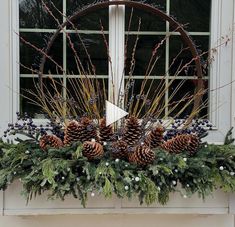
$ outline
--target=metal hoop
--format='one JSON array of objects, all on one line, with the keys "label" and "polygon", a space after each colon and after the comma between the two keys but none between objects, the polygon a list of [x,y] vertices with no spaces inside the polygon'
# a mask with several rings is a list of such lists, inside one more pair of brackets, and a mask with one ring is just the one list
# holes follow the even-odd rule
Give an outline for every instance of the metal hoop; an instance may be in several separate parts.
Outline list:
[{"label": "metal hoop", "polygon": [[197,93],[204,89],[203,76],[201,64],[200,57],[194,44],[192,40],[184,29],[180,23],[179,23],[162,11],[150,5],[140,2],[131,1],[127,0],[119,0],[117,1],[109,1],[101,2],[90,5],[85,8],[78,11],[66,21],[60,25],[58,29],[50,39],[46,48],[45,53],[42,58],[39,70],[39,80],[40,88],[43,89],[43,84],[42,82],[43,78],[43,74],[45,63],[47,58],[46,56],[49,52],[55,40],[63,29],[64,27],[68,26],[70,22],[76,21],[78,18],[83,16],[96,10],[103,9],[113,5],[123,5],[129,7],[143,10],[159,17],[164,21],[168,21],[171,28],[180,33],[181,37],[183,41],[189,48],[195,63],[196,67],[198,81],[197,86],[195,90],[196,97],[195,98],[193,110],[197,110],[200,105],[203,93]]}]

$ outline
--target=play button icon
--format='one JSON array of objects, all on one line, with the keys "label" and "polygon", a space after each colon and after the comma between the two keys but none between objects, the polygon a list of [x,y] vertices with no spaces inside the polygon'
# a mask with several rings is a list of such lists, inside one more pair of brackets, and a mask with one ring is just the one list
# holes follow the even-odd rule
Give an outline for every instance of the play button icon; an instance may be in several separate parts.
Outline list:
[{"label": "play button icon", "polygon": [[117,106],[108,101],[106,101],[106,126],[107,126],[115,122],[128,115],[129,113],[125,111]]}]

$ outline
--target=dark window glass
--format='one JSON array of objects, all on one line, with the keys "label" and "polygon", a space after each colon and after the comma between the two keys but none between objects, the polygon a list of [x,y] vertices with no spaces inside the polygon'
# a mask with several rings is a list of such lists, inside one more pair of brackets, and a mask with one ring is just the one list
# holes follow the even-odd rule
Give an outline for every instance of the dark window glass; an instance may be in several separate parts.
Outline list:
[{"label": "dark window glass", "polygon": [[[24,66],[31,68],[34,70],[38,70],[39,68],[40,63],[42,55],[39,51],[34,48],[30,46],[33,45],[38,49],[42,49],[46,47],[48,39],[51,35],[50,33],[35,33],[31,32],[33,33],[20,33],[20,36],[26,41],[30,43],[31,44],[30,45],[26,44],[23,40],[20,43],[20,61],[22,65],[20,69],[20,73],[23,74],[31,74],[32,72],[28,69],[24,68]],[[59,70],[59,66],[63,68],[63,47],[62,34],[58,36],[58,37],[53,44],[51,49],[48,55],[57,63],[57,65],[47,58],[44,70],[45,75],[46,74],[56,74],[60,73],[60,75],[63,71]]]},{"label": "dark window glass", "polygon": [[[140,23],[140,31],[165,31],[166,27],[166,22],[157,16],[153,14],[148,13],[142,10],[137,9],[128,7],[126,7],[125,13],[126,11],[125,22],[126,20],[125,27],[126,31],[137,31]],[[159,8],[163,8],[165,11],[165,4],[160,4],[164,7],[162,7]],[[145,1],[148,2],[152,2],[150,1]]]},{"label": "dark window glass", "polygon": [[[197,80],[173,80],[175,81],[170,81],[169,94],[169,116],[175,117],[178,118],[182,118],[188,115],[192,112],[193,108],[194,101],[191,101],[194,94],[194,92],[198,82]],[[203,97],[202,103],[201,107],[198,112],[198,116],[206,118],[208,118],[208,93],[206,93]],[[205,80],[204,83],[205,89],[209,88],[208,87],[208,81]]]},{"label": "dark window glass", "polygon": [[[159,36],[151,36],[143,35],[139,36],[137,43],[137,47],[135,51],[135,45],[137,37],[136,35],[128,35],[130,36],[126,36],[127,47],[126,60],[126,75],[129,75],[130,70],[132,67],[133,63],[132,58],[133,53],[135,57],[134,68],[133,75],[146,75],[146,71],[150,72],[151,71],[151,75],[158,76],[164,75],[165,73],[165,45],[164,41],[163,44],[157,49],[157,53],[156,53],[151,62],[152,55],[154,50],[157,46],[164,38],[165,37]],[[149,67],[153,70],[148,70],[147,71]]]},{"label": "dark window glass", "polygon": [[[20,28],[49,28],[54,29],[58,27],[58,23],[56,21],[48,12],[42,4],[42,0],[20,0],[19,3]],[[44,0],[45,4],[54,16],[58,19],[60,23],[62,22],[63,18],[60,12],[62,12],[63,2],[62,0]]]},{"label": "dark window glass", "polygon": [[[73,48],[71,48],[71,46],[69,42],[67,42],[67,68],[68,74],[79,74],[79,72],[78,68],[82,69],[81,66],[82,66],[87,75],[91,75],[90,74],[94,75],[94,69],[96,75],[107,75],[108,73],[108,57],[107,50],[104,39],[102,35],[85,35],[71,34],[70,37],[73,44]],[[76,51],[79,61],[76,61],[76,55],[75,53]],[[108,43],[108,36],[106,36],[107,41]]]},{"label": "dark window glass", "polygon": [[[20,81],[20,109],[21,113],[27,112],[31,117],[40,118],[42,118],[44,113],[43,108],[36,104],[35,102],[39,103],[41,93],[39,87],[39,81],[37,77],[34,78],[21,78]],[[49,79],[44,78],[43,80],[43,84],[44,94],[51,94],[43,97],[47,97],[46,102],[49,108],[53,111],[53,108],[51,108],[51,105],[56,97],[57,93],[62,94],[62,84],[63,84],[61,79]]]},{"label": "dark window glass", "polygon": [[[180,76],[195,76],[196,74],[195,62],[191,60],[193,59],[193,57],[190,50],[188,46],[184,44],[180,36],[171,36],[170,39],[170,50],[169,54],[170,54],[169,62],[170,68],[169,72],[171,76],[175,76],[176,74]],[[197,48],[199,56],[200,54],[201,56],[201,63],[205,62],[205,64],[206,64],[208,56],[209,41],[209,37],[207,36],[193,36],[191,37]],[[203,69],[203,74],[204,76],[208,76],[208,71],[207,67]],[[187,65],[188,67],[186,68],[182,68]]]},{"label": "dark window glass", "polygon": [[[78,18],[78,20],[73,22],[76,29],[83,30],[96,30],[100,31],[101,29],[101,25],[103,26],[104,30],[108,30],[109,22],[108,17],[109,19],[109,12],[108,8],[104,8],[104,9],[94,11],[94,12],[89,13],[82,17]],[[87,1],[81,0],[67,0],[67,15],[72,15],[83,8],[89,5],[89,4],[93,4],[95,2],[92,0],[85,0]],[[73,26],[69,25],[67,29],[73,29]]]},{"label": "dark window glass", "polygon": [[210,25],[211,5],[211,0],[171,0],[170,7],[171,11],[171,15],[175,16],[178,22],[182,23],[183,24],[187,24],[186,29],[186,30],[190,31],[203,32],[207,32],[211,29],[209,29]]}]

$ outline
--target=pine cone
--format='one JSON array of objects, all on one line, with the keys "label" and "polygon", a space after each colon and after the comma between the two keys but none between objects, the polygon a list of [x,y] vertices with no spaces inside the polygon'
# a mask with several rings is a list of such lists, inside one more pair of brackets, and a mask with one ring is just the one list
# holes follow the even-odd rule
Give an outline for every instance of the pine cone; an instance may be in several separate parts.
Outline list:
[{"label": "pine cone", "polygon": [[190,155],[195,155],[193,154],[197,153],[200,143],[200,138],[196,135],[189,135],[189,141],[188,145],[187,150]]},{"label": "pine cone", "polygon": [[72,143],[80,140],[80,126],[78,122],[74,120],[70,122],[65,129],[65,131],[64,144],[68,145],[72,144]]},{"label": "pine cone", "polygon": [[177,154],[183,152],[181,151],[186,151],[190,153],[191,155],[195,153],[196,153],[199,146],[200,140],[197,135],[183,134],[182,135],[178,135],[175,137],[165,142],[161,147],[168,152]]},{"label": "pine cone", "polygon": [[140,139],[141,137],[141,127],[137,118],[133,116],[130,116],[126,121],[125,127],[125,131],[123,139],[128,145],[136,145]]},{"label": "pine cone", "polygon": [[83,151],[82,149],[83,156],[87,157],[89,161],[90,160],[99,159],[103,156],[104,152],[103,147],[100,143],[88,141],[87,141],[83,143]]},{"label": "pine cone", "polygon": [[129,155],[129,162],[135,164],[143,166],[153,163],[153,162],[155,158],[155,154],[149,147],[142,145],[144,146],[137,146],[135,150]]},{"label": "pine cone", "polygon": [[161,126],[157,126],[159,127],[154,128],[147,136],[144,141],[145,145],[151,148],[156,148],[162,144],[163,142],[163,138],[164,128]]},{"label": "pine cone", "polygon": [[63,146],[63,143],[61,139],[54,135],[45,135],[40,138],[39,145],[42,150],[48,150],[46,149],[50,147],[53,148],[59,148]]},{"label": "pine cone", "polygon": [[123,159],[128,158],[128,148],[127,143],[121,140],[118,141],[113,143],[112,146],[112,155],[114,158]]},{"label": "pine cone", "polygon": [[83,117],[82,119],[81,117],[79,129],[80,131],[80,138],[79,138],[81,142],[90,141],[93,139],[95,139],[95,141],[99,141],[96,127],[93,125],[93,121],[86,117]]},{"label": "pine cone", "polygon": [[102,120],[101,118],[99,130],[100,141],[103,142],[109,142],[113,140],[113,134],[114,136],[113,127],[111,125],[107,126],[106,125],[106,120],[104,117]]}]

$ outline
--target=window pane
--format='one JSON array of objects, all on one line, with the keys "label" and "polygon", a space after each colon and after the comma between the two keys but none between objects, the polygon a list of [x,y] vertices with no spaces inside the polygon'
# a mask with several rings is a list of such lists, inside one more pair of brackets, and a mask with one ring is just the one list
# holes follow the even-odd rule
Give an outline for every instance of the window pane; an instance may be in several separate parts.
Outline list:
[{"label": "window pane", "polygon": [[[193,106],[194,101],[191,101],[194,94],[195,89],[197,85],[197,80],[175,80],[170,82],[169,93],[169,116],[175,117],[178,118],[182,118],[188,115],[192,112]],[[208,110],[208,93],[206,92],[207,93],[203,96],[202,105],[199,112],[199,116],[202,117],[207,118]],[[205,80],[204,83],[205,89],[209,88],[208,87],[208,81]]]},{"label": "window pane", "polygon": [[211,1],[212,0],[171,0],[170,5],[171,11],[171,15],[177,16],[176,17],[178,22],[182,23],[183,24],[189,24],[186,28],[186,30],[190,31],[203,32],[207,32],[209,31],[210,23]]},{"label": "window pane", "polygon": [[[20,28],[57,28],[58,24],[43,6],[41,0],[20,0],[19,3]],[[61,23],[63,19],[62,18],[61,14],[57,11],[57,9],[62,12],[62,8],[63,2],[62,0],[44,0],[45,3],[49,9],[53,14],[60,22]]]},{"label": "window pane", "polygon": [[[171,76],[175,76],[177,72],[181,72],[177,75],[182,76],[194,76],[196,75],[195,62],[191,60],[193,59],[193,58],[188,46],[185,45],[180,37],[181,36],[171,36],[170,39],[170,57],[169,62],[171,67],[169,72]],[[197,48],[200,55],[202,55],[201,58],[201,62],[206,62],[208,56],[207,52],[209,47],[209,37],[207,36],[193,36],[192,38]],[[208,76],[208,71],[207,66],[203,71],[203,76]],[[189,63],[190,63],[187,69],[183,69],[184,66]]]},{"label": "window pane", "polygon": [[[137,9],[128,7],[126,7],[125,28],[126,31],[137,31],[139,26],[139,22],[141,18],[140,27],[140,31],[165,31],[166,27],[166,22],[157,16],[153,14],[148,13],[142,10]],[[153,3],[151,2],[157,3],[161,3],[161,9],[165,10],[165,5],[166,5],[164,1],[146,1],[146,3]],[[129,29],[129,25],[131,25],[130,27]]]},{"label": "window pane", "polygon": [[[87,74],[93,74],[93,68],[95,69],[96,75],[108,75],[108,62],[107,49],[105,45],[104,39],[102,35],[81,35],[80,34],[81,40],[77,34],[71,34],[70,37],[76,51],[80,60],[82,66]],[[79,74],[79,73],[76,61],[76,55],[74,51],[73,51],[69,42],[67,42],[67,68],[68,74]],[[107,42],[108,40],[108,36],[106,36]]]},{"label": "window pane", "polygon": [[[157,46],[164,38],[163,36],[151,36],[143,35],[139,36],[139,39],[137,43],[137,47],[135,51],[135,44],[137,37],[136,35],[128,35],[130,36],[126,36],[127,43],[126,64],[126,70],[125,68],[126,75],[129,75],[130,70],[132,67],[133,60],[132,58],[133,52],[134,54],[135,65],[134,68],[133,75],[146,75],[146,71],[151,72],[150,74],[155,76],[164,75],[165,73],[165,45],[164,41],[163,44],[157,49],[157,53],[156,53],[151,62],[151,58],[154,50]],[[147,70],[148,68],[152,68],[152,70]]]},{"label": "window pane", "polygon": [[[40,61],[42,56],[39,51],[21,41],[20,44],[20,63],[29,68],[31,68],[35,70],[39,69]],[[41,49],[45,47],[46,47],[48,38],[51,36],[51,33],[20,33],[20,36],[26,41],[33,45],[37,48]],[[59,65],[63,68],[63,48],[62,33],[54,42],[50,52],[49,51],[49,56]],[[47,73],[57,74],[58,72],[58,68],[55,63],[54,63],[48,59],[47,59],[45,64],[44,73],[49,74]],[[22,66],[21,65],[20,73],[23,74],[31,74],[32,72]]]},{"label": "window pane", "polygon": [[[38,101],[36,97],[40,98],[39,94],[41,92],[37,92],[39,87],[38,85],[38,81],[39,81],[37,77],[34,78],[21,78],[20,81],[20,95],[21,93],[20,100],[20,109],[21,113],[28,112],[29,116],[37,118],[41,118],[44,113],[41,107],[40,107],[33,102],[34,101]],[[53,79],[54,83],[53,83],[51,79],[43,79],[43,85],[45,93],[47,95],[49,90],[51,96],[55,98],[56,92],[56,90],[60,93],[62,92],[62,85],[61,87],[62,81],[59,79]],[[51,102],[52,104],[52,100],[50,97],[47,101],[49,107]],[[32,95],[31,93],[32,92],[36,95]],[[55,85],[56,87],[57,88],[55,90]]]},{"label": "window pane", "polygon": [[[76,21],[74,23],[75,27],[80,30],[101,30],[101,23],[104,28],[104,30],[108,30],[109,25],[109,21],[108,19],[109,17],[108,12],[109,12],[108,8],[104,8],[106,9],[97,10],[88,14],[84,15],[86,16],[81,17]],[[95,2],[92,0],[67,0],[67,15],[73,15],[74,13],[82,8],[87,5],[92,4]],[[69,29],[73,28],[71,27],[73,26],[68,26]]]}]

